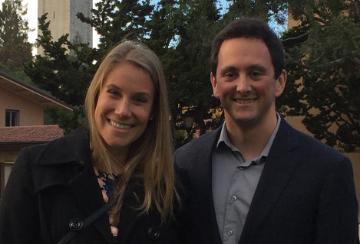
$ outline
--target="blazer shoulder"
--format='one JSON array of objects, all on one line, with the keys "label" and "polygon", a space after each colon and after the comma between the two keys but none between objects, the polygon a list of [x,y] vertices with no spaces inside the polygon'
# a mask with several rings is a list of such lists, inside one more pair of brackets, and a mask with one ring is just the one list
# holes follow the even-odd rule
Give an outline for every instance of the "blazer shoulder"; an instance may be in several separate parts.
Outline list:
[{"label": "blazer shoulder", "polygon": [[289,129],[290,133],[286,134],[291,137],[286,140],[296,140],[296,149],[297,153],[303,160],[307,164],[311,164],[311,167],[318,167],[324,171],[333,169],[337,167],[351,167],[351,163],[347,156],[329,146],[325,144],[317,139],[295,129],[290,126]]},{"label": "blazer shoulder", "polygon": [[319,140],[301,132],[294,129],[298,135],[300,145],[308,151],[309,153],[314,154],[323,155],[324,157],[331,158],[337,160],[343,160],[347,157],[345,155],[333,148],[320,141]]},{"label": "blazer shoulder", "polygon": [[175,162],[178,167],[181,167],[186,165],[187,164],[191,164],[195,161],[197,161],[202,158],[202,159],[208,157],[211,153],[219,135],[221,128],[219,128],[215,130],[207,133],[201,136],[197,139],[194,139],[188,143],[182,146],[175,151]]},{"label": "blazer shoulder", "polygon": [[220,130],[218,129],[215,130],[202,135],[198,138],[191,141],[183,145],[177,149],[176,149],[175,153],[179,153],[178,154],[185,152],[197,151],[198,149],[203,147],[205,145],[212,144],[216,142],[214,141],[218,138]]}]

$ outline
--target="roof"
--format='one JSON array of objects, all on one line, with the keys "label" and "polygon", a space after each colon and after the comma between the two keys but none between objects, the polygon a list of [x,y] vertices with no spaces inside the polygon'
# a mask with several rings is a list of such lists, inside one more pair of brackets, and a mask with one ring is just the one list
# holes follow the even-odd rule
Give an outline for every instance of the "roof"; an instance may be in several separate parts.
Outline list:
[{"label": "roof", "polygon": [[35,126],[24,126],[4,127],[0,127],[0,144],[21,143],[42,143],[50,141],[58,138],[63,136],[63,130],[57,125],[39,125]]},{"label": "roof", "polygon": [[45,91],[21,81],[14,78],[4,72],[0,71],[0,87],[11,91],[17,95],[25,98],[39,103],[45,107],[55,107],[65,109],[70,111],[74,110],[70,106],[63,102],[55,98]]}]

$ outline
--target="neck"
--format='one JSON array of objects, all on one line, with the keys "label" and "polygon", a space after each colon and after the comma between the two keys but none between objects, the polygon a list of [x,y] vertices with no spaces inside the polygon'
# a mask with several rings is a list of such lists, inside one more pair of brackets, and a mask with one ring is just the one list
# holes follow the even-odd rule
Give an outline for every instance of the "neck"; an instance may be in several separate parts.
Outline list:
[{"label": "neck", "polygon": [[227,116],[225,116],[226,127],[227,133],[231,142],[235,147],[239,149],[241,153],[245,160],[252,160],[259,156],[262,151],[266,145],[274,130],[276,126],[277,121],[276,112],[270,113],[259,121],[245,125],[238,123],[232,120]]},{"label": "neck", "polygon": [[122,148],[110,148],[110,151],[112,155],[116,162],[116,163],[117,164],[113,165],[112,170],[114,174],[118,174],[122,173],[124,167],[128,158],[128,148],[120,149]]}]

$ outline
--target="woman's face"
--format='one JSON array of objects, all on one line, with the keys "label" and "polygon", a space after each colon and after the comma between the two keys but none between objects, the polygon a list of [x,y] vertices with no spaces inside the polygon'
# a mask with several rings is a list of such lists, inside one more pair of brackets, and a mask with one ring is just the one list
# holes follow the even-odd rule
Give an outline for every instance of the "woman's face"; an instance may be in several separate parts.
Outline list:
[{"label": "woman's face", "polygon": [[114,153],[127,153],[129,146],[141,136],[144,132],[152,115],[154,99],[154,86],[150,76],[145,70],[131,63],[126,62],[116,65],[107,76],[100,91],[95,110],[95,125],[99,133],[103,139],[110,147]]}]

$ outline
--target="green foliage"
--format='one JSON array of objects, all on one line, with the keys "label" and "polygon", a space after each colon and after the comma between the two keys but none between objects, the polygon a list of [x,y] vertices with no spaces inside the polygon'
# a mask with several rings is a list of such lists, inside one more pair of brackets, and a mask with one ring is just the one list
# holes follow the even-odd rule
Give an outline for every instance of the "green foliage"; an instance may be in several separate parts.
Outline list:
[{"label": "green foliage", "polygon": [[45,90],[50,91],[52,95],[71,105],[81,105],[84,100],[85,92],[94,71],[94,67],[93,63],[95,55],[93,50],[85,44],[71,44],[68,40],[68,35],[61,36],[58,40],[52,40],[51,33],[48,29],[49,23],[46,19],[46,15],[43,15],[39,20],[39,29],[41,32],[37,41],[39,46],[42,48],[44,55],[37,55],[32,63],[26,67],[26,72],[39,87]]},{"label": "green foliage", "polygon": [[31,44],[27,42],[28,35],[27,37],[28,26],[27,22],[22,19],[22,16],[26,14],[26,10],[23,10],[20,0],[5,0],[2,4],[0,11],[0,69],[13,76],[19,79],[28,80],[26,76],[23,71],[23,65],[26,63],[31,61]]},{"label": "green foliage", "polygon": [[145,0],[141,1],[133,0],[120,1],[116,0],[105,0],[97,3],[95,9],[92,9],[90,18],[85,17],[82,13],[77,13],[80,20],[91,25],[97,32],[100,36],[99,52],[101,56],[105,54],[107,50],[123,39],[141,39],[149,33],[147,25],[150,20],[151,14],[153,10],[153,6],[150,4],[150,0]]}]

